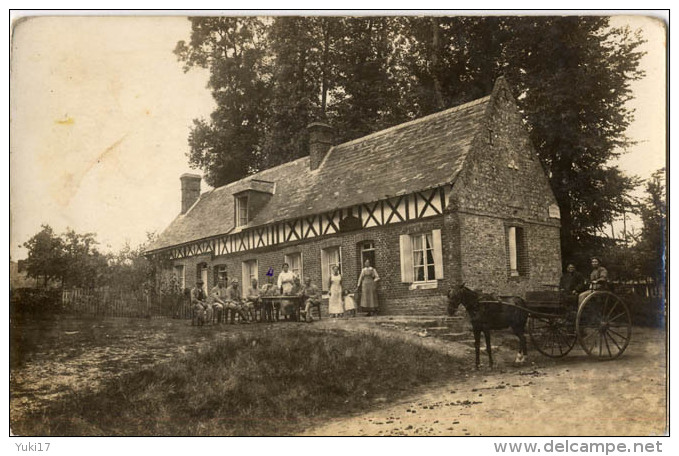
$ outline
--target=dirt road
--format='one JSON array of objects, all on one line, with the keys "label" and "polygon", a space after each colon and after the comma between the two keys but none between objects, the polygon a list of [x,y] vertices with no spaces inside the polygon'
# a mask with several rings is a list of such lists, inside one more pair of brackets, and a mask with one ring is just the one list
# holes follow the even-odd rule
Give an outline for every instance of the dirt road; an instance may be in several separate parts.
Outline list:
[{"label": "dirt road", "polygon": [[[634,328],[632,342],[622,357],[612,362],[599,362],[588,358],[578,346],[564,359],[552,360],[534,352],[526,365],[519,367],[512,366],[514,352],[503,347],[511,344],[511,335],[500,333],[494,338],[499,365],[494,369],[483,368],[477,372],[470,369],[467,375],[429,389],[402,402],[347,419],[340,419],[306,431],[303,435],[320,435],[389,436],[393,435],[426,436],[468,435],[479,436],[601,435],[612,436],[633,436],[662,435],[666,433],[666,375],[664,332],[656,329]],[[473,355],[471,344],[448,343],[465,346],[470,362]]]}]

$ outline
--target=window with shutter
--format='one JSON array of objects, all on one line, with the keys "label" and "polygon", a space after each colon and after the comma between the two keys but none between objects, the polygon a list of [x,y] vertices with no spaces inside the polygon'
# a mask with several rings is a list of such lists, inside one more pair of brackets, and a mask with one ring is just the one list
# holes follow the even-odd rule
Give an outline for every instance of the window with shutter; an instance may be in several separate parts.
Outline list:
[{"label": "window with shutter", "polygon": [[527,250],[524,231],[523,227],[515,226],[508,226],[506,230],[507,261],[510,277],[514,277],[527,276],[529,271]]},{"label": "window with shutter", "polygon": [[401,282],[415,284],[420,283],[435,284],[437,280],[443,279],[443,260],[441,234],[441,230],[437,229],[430,232],[408,235],[400,235],[400,242],[401,276]]},{"label": "window with shutter", "polygon": [[433,246],[433,250],[435,273],[435,279],[440,280],[444,278],[443,269],[443,256],[442,251],[441,230],[437,229],[432,231]]},{"label": "window with shutter", "polygon": [[412,243],[413,273],[413,282],[427,282],[435,280],[435,270],[433,248],[433,238],[432,233],[426,233],[411,236]]},{"label": "window with shutter", "polygon": [[413,264],[411,236],[406,234],[399,237],[400,244],[401,276],[401,282],[408,283],[413,283],[413,271],[412,264]]}]

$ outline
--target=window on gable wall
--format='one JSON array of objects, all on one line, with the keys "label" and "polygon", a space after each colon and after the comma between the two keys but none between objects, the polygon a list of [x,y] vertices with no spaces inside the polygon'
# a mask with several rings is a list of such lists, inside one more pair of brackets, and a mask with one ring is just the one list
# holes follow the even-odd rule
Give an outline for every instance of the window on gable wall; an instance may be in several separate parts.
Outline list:
[{"label": "window on gable wall", "polygon": [[441,230],[436,229],[428,232],[400,236],[401,281],[415,285],[420,284],[431,284],[435,286],[437,280],[443,279],[443,262],[441,236]]},{"label": "window on gable wall", "polygon": [[248,222],[248,198],[247,194],[242,196],[236,197],[236,203],[235,207],[236,213],[236,227],[246,226]]},{"label": "window on gable wall", "polygon": [[513,226],[508,226],[506,229],[506,240],[508,261],[509,273],[510,277],[528,276],[528,259],[525,238],[525,233],[523,227]]}]

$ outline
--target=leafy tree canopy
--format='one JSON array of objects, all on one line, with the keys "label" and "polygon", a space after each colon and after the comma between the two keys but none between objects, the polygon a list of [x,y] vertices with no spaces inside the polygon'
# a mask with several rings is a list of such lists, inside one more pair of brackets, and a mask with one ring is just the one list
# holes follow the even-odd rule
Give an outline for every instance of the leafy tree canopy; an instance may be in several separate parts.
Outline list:
[{"label": "leafy tree canopy", "polygon": [[144,256],[145,245],[153,241],[155,234],[147,234],[148,242],[132,248],[128,243],[116,253],[102,253],[97,248],[96,234],[90,233],[80,234],[71,229],[60,235],[55,234],[50,225],[42,225],[42,229],[22,245],[28,249],[28,258],[21,263],[29,277],[42,279],[44,287],[58,285],[65,287],[93,288],[104,286],[119,287],[134,291],[146,288],[153,282],[156,265]]}]

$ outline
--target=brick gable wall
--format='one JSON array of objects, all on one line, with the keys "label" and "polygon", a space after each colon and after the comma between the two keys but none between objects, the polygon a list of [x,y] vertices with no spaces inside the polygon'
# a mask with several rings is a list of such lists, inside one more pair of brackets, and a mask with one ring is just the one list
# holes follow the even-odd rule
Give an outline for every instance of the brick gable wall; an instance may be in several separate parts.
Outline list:
[{"label": "brick gable wall", "polygon": [[[526,291],[544,289],[543,284],[558,283],[561,267],[559,220],[549,217],[549,207],[556,202],[543,169],[524,127],[521,116],[505,83],[496,85],[486,116],[486,125],[475,139],[462,171],[458,177],[450,197],[449,210],[458,210],[459,236],[461,240],[461,280],[469,286],[489,292],[524,296]],[[521,227],[523,231],[525,249],[520,252],[525,269],[519,277],[510,277],[508,254],[507,231],[509,226]]]}]

